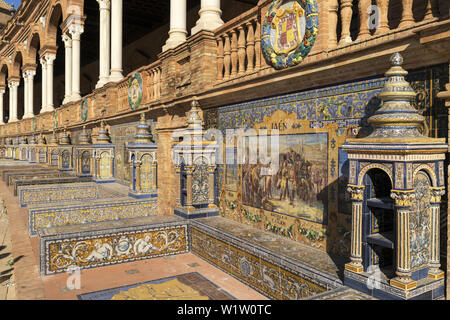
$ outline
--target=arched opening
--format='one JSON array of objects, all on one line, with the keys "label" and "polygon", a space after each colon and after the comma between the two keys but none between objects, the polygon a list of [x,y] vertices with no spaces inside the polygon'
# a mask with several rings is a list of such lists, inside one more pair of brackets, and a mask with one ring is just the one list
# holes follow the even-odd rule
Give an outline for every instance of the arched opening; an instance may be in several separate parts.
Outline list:
[{"label": "arched opening", "polygon": [[383,169],[375,168],[368,171],[364,177],[363,182],[365,186],[364,194],[363,213],[363,253],[363,266],[366,271],[373,271],[379,267],[388,278],[392,277],[395,270],[394,243],[395,225],[395,215],[393,201],[390,196],[392,184],[389,176]]},{"label": "arched opening", "polygon": [[4,84],[5,90],[5,92],[3,98],[3,119],[2,119],[4,123],[7,123],[10,117],[9,104],[9,90],[7,80],[9,75],[8,73],[8,69],[7,65],[2,65],[1,69],[0,70],[0,84]]},{"label": "arched opening", "polygon": [[56,58],[54,62],[53,71],[53,103],[55,108],[61,106],[64,98],[65,90],[65,59],[64,44],[62,40],[62,32],[60,26],[63,22],[63,18],[61,6],[59,4],[54,7],[52,12],[51,17],[49,22],[48,33],[51,39],[53,39],[57,49],[56,54]]},{"label": "arched opening", "polygon": [[30,44],[30,57],[34,58],[36,62],[36,73],[34,77],[33,90],[33,114],[37,115],[40,111],[42,106],[42,68],[40,63],[39,50],[41,49],[40,40],[39,34],[35,33],[32,37]]},{"label": "arched opening", "polygon": [[24,114],[24,101],[25,103],[24,94],[24,83],[22,75],[22,71],[23,61],[22,53],[19,51],[18,53],[17,51],[15,58],[14,57],[13,70],[14,70],[19,79],[19,86],[17,89],[17,118],[21,120]]}]

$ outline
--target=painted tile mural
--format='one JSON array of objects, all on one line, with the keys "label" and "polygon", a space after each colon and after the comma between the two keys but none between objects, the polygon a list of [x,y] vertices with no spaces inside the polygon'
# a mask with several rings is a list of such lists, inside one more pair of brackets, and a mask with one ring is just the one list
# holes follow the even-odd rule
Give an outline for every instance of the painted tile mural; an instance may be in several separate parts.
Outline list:
[{"label": "painted tile mural", "polygon": [[[246,132],[279,129],[279,167],[269,175],[260,174],[265,165],[260,162],[227,163],[219,166],[217,182],[220,210],[222,216],[291,238],[295,240],[329,252],[347,256],[350,248],[351,209],[346,188],[348,181],[348,156],[340,148],[354,127],[360,137],[371,133],[367,120],[380,106],[380,101],[377,97],[385,83],[382,75],[369,79],[235,104],[204,111],[206,128],[219,128],[225,135],[226,129],[240,128]],[[445,86],[448,81],[448,65],[439,65],[430,68],[410,71],[408,78],[418,95],[414,105],[427,120],[422,132],[433,137],[447,137],[447,109],[436,96]],[[229,142],[224,144],[222,156],[236,152],[239,142],[234,138],[234,150]]]}]

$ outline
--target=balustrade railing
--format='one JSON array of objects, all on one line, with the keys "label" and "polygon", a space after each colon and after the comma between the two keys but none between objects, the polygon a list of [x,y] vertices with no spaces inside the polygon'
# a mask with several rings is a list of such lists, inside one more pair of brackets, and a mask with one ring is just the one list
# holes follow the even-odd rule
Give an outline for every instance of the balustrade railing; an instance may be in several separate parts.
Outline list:
[{"label": "balustrade railing", "polygon": [[217,42],[218,53],[217,58],[217,80],[227,80],[258,71],[261,67],[261,43],[260,22],[258,18],[257,7],[248,11],[229,22],[225,26],[216,30],[215,35]]},{"label": "balustrade railing", "polygon": [[[423,6],[413,4],[414,0],[323,0],[328,3],[319,3],[321,9],[319,13],[319,24],[327,22],[326,30],[320,25],[319,37],[324,36],[320,33],[327,33],[324,48],[318,48],[317,52],[321,50],[329,51],[350,45],[355,42],[362,41],[369,41],[388,33],[397,32],[440,19],[449,19],[449,0],[424,0]],[[260,14],[260,7],[255,7],[237,17],[215,30],[215,35],[217,42],[217,81],[221,82],[234,79],[257,72],[266,66],[261,53],[261,25],[264,19]],[[265,6],[270,5],[270,0],[259,5]],[[316,47],[322,45],[316,40]]]}]

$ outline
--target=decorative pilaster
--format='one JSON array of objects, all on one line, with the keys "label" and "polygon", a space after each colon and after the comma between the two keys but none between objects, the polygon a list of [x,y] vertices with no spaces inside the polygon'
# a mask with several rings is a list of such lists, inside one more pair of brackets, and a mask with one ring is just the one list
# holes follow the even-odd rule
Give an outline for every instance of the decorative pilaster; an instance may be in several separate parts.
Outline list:
[{"label": "decorative pilaster", "polygon": [[417,281],[411,280],[412,273],[410,267],[411,263],[410,262],[410,213],[412,202],[415,198],[414,190],[392,190],[391,197],[395,203],[396,227],[396,239],[395,243],[396,261],[396,277],[390,280],[390,284],[395,287],[405,290],[409,290],[417,287]]},{"label": "decorative pilaster", "polygon": [[141,168],[142,162],[140,161],[135,161],[135,171],[136,187],[136,191],[139,192],[141,191]]},{"label": "decorative pilaster", "polygon": [[175,171],[176,185],[175,184],[176,192],[176,206],[181,207],[181,167],[179,164],[175,164],[174,167],[175,167]]},{"label": "decorative pilaster", "polygon": [[345,269],[357,273],[363,272],[362,257],[362,204],[364,197],[364,192],[365,186],[349,185],[347,189],[351,196],[352,202],[352,218],[351,241],[351,262],[345,265]]},{"label": "decorative pilaster", "polygon": [[208,203],[209,201],[208,207],[211,208],[217,208],[217,207],[214,202],[215,202],[215,185],[214,180],[215,176],[214,174],[216,169],[216,165],[209,165],[208,168],[208,178],[209,196]]},{"label": "decorative pilaster", "polygon": [[186,28],[186,0],[170,0],[170,24],[169,37],[162,49],[163,52],[168,50],[174,48],[180,44],[185,42],[187,33]]},{"label": "decorative pilaster", "polygon": [[110,69],[110,38],[111,40],[110,31],[110,0],[96,0],[99,4],[100,10],[100,47],[99,70],[99,80],[96,85],[96,88],[100,88],[109,81]]},{"label": "decorative pilaster", "polygon": [[63,103],[64,104],[71,101],[72,95],[72,40],[68,34],[63,34],[62,39],[64,43],[65,49],[65,94],[64,98]]},{"label": "decorative pilaster", "polygon": [[193,193],[192,187],[193,185],[193,173],[194,167],[192,166],[187,166],[186,164],[185,168],[186,178],[186,191],[187,189],[186,201],[185,206],[187,210],[191,210],[195,209],[193,206]]},{"label": "decorative pilaster", "polygon": [[430,253],[429,268],[428,276],[431,278],[436,280],[444,277],[444,272],[440,268],[441,264],[440,263],[440,212],[441,197],[445,194],[445,188],[430,188],[430,193],[431,197],[430,201],[431,209],[431,228],[430,232],[431,236],[430,247]]},{"label": "decorative pilaster", "polygon": [[339,45],[341,45],[352,42],[350,31],[350,26],[352,15],[352,0],[341,0],[341,18],[342,24],[341,22],[342,28],[341,37],[339,43]]},{"label": "decorative pilaster", "polygon": [[119,81],[123,78],[122,69],[122,51],[123,29],[123,0],[112,0],[111,5],[111,64],[110,81]]},{"label": "decorative pilaster", "polygon": [[84,31],[84,27],[80,24],[71,24],[69,27],[69,32],[72,38],[72,80],[71,101],[76,101],[81,99],[80,90],[80,39],[81,35]]},{"label": "decorative pilaster", "polygon": [[222,11],[220,9],[220,0],[201,0],[201,7],[199,13],[200,19],[196,22],[196,26],[192,28],[191,32],[192,36],[201,30],[205,30],[212,31],[224,24],[223,20],[221,18]]}]

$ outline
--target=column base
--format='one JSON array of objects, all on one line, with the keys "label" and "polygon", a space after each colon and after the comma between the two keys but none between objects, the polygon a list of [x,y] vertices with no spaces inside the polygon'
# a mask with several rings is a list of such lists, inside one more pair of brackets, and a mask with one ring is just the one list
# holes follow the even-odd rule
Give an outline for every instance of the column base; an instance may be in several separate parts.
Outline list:
[{"label": "column base", "polygon": [[390,280],[390,285],[394,287],[398,288],[405,291],[413,289],[417,287],[417,281],[411,280],[412,279],[404,280],[398,277]]},{"label": "column base", "polygon": [[53,112],[54,110],[54,106],[47,106],[43,108],[42,108],[40,112],[40,114],[48,112]]},{"label": "column base", "polygon": [[430,270],[428,273],[428,277],[434,280],[436,280],[443,279],[445,274],[444,271],[440,270]]},{"label": "column base", "polygon": [[345,265],[345,270],[347,270],[356,273],[362,273],[364,270],[363,266],[360,264],[348,263],[346,264]]},{"label": "column base", "polygon": [[345,38],[343,38],[339,41],[338,46],[347,44],[352,43],[352,38],[349,36]]},{"label": "column base", "polygon": [[76,101],[81,100],[81,97],[80,93],[73,93],[70,98],[70,102],[72,102]]},{"label": "column base", "polygon": [[29,114],[24,114],[23,118],[21,119],[27,119],[35,117],[33,116],[35,115],[31,113]]},{"label": "column base", "polygon": [[117,82],[123,79],[124,77],[122,73],[122,70],[115,70],[111,69],[111,74],[108,81]]},{"label": "column base", "polygon": [[18,118],[11,118],[13,119],[9,119],[8,123],[15,122],[19,121],[18,120]]},{"label": "column base", "polygon": [[169,31],[169,37],[162,49],[163,52],[176,47],[186,41],[186,37],[187,33],[185,30],[173,30]]},{"label": "column base", "polygon": [[102,87],[107,83],[109,82],[109,78],[100,78],[95,87],[97,89]]},{"label": "column base", "polygon": [[72,101],[72,97],[70,96],[66,96],[63,100],[62,105],[63,103],[63,105]]},{"label": "column base", "polygon": [[224,24],[224,23],[220,16],[221,16],[221,11],[220,9],[212,8],[207,8],[199,10],[200,18],[196,23],[196,24],[191,30],[191,35],[193,35],[197,33],[202,30],[214,31],[216,29]]}]

